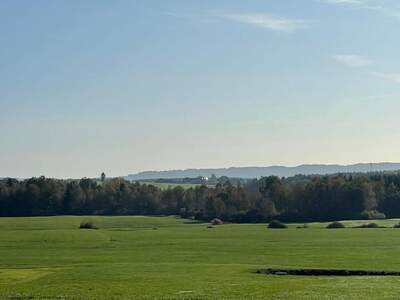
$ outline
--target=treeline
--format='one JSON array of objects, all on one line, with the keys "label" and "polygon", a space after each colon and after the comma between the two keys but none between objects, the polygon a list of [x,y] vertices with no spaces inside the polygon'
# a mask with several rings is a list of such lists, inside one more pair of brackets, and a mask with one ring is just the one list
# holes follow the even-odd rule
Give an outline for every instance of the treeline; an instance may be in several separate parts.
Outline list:
[{"label": "treeline", "polygon": [[6,179],[0,180],[0,216],[32,216],[69,214],[80,215],[180,215],[186,218],[193,218],[201,220],[209,220],[216,218],[234,222],[263,222],[273,219],[279,219],[283,221],[325,221],[345,219],[400,217],[400,173],[382,173],[370,175],[354,174],[344,174],[332,176],[297,176],[288,178],[268,177],[257,180],[251,180],[244,184],[232,184],[228,180],[213,187],[202,186],[186,189],[179,187],[163,190],[152,185],[128,182],[122,179],[113,179],[100,181],[91,179],[71,180],[60,180],[41,177],[24,180]]}]

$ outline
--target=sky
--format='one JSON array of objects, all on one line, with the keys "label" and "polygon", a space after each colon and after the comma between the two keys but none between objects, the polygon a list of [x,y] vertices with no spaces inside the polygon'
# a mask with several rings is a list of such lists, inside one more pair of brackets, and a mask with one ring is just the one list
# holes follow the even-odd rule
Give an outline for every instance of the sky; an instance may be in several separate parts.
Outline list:
[{"label": "sky", "polygon": [[65,178],[95,177],[104,171],[108,176],[120,176],[145,170],[157,170],[241,166],[295,165],[313,163],[400,162],[400,59],[400,2],[396,0],[193,0],[35,0],[1,0],[0,8],[0,177],[21,177],[42,176]]}]

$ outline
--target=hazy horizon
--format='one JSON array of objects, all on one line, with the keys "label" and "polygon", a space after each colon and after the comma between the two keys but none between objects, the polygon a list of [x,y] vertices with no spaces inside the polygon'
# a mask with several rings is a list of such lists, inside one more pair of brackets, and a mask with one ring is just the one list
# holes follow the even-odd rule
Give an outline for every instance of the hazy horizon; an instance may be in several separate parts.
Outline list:
[{"label": "hazy horizon", "polygon": [[41,0],[33,2],[4,0],[0,4],[0,124],[3,133],[0,142],[0,177],[16,177],[23,178],[42,175],[60,178],[96,177],[103,171],[110,176],[119,176],[149,170],[283,165],[292,166],[307,164],[351,164],[365,162],[399,161],[400,133],[397,129],[400,92],[400,63],[397,51],[399,47],[400,3],[396,1],[363,0],[243,1],[237,4],[227,0],[117,1],[59,1]]},{"label": "hazy horizon", "polygon": [[[222,170],[243,169],[255,169],[284,168],[291,169],[315,167],[320,167],[328,171],[332,167],[348,168],[349,167],[362,166],[369,169],[362,171],[349,170],[329,172],[317,172],[313,173],[308,172],[292,173],[280,175],[274,173],[262,175],[263,176],[268,176],[272,175],[288,177],[301,174],[304,175],[317,174],[324,175],[345,172],[370,172],[370,168],[369,165],[371,165],[371,171],[374,172],[400,170],[400,168],[394,168],[395,166],[400,164],[400,162],[356,162],[358,163],[344,164],[332,164],[316,163],[293,165],[262,165],[254,166],[256,165],[238,166],[216,167],[183,168],[181,169],[152,169],[142,170],[115,175],[105,174],[108,178],[125,177],[127,178],[133,176],[149,173],[156,173],[160,174],[165,173],[171,174],[175,172],[182,172],[184,175],[186,171],[197,171],[214,170],[220,173],[217,177],[224,176],[229,176],[221,173]],[[43,176],[50,178],[65,179],[96,178],[100,178],[102,172],[91,176],[54,176],[43,174],[36,174],[28,176],[16,176],[2,175],[0,178],[11,178],[24,179]],[[210,176],[213,174],[204,175],[200,174],[193,174],[181,176],[178,176],[178,178],[205,176]],[[170,178],[177,178],[173,176],[165,176],[155,177],[149,179]],[[255,178],[260,176],[234,176],[232,177]],[[390,165],[386,168],[378,168],[377,170],[378,165]]]}]

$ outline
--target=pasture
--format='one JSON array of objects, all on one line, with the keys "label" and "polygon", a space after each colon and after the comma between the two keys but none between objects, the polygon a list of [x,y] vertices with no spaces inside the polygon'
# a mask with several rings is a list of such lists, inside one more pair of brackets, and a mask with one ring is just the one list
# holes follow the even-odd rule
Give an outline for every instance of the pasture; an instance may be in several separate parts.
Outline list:
[{"label": "pasture", "polygon": [[[370,229],[352,228],[328,230],[326,224],[312,223],[309,228],[296,229],[296,224],[290,225],[288,229],[266,229],[265,225],[230,224],[207,228],[207,224],[193,222],[173,217],[88,217],[67,216],[63,217],[0,218],[0,299],[269,299],[397,299],[400,292],[400,277],[345,277],[283,276],[256,274],[258,268],[316,268],[400,271],[400,229],[386,228]],[[77,229],[82,220],[92,221],[100,228],[97,230]],[[379,221],[380,225],[393,226],[398,220]],[[344,222],[349,226],[356,226],[366,222],[362,221]]]},{"label": "pasture", "polygon": [[182,183],[168,183],[160,182],[148,181],[144,181],[140,184],[152,185],[163,190],[166,190],[172,188],[178,187],[182,187],[183,189],[187,189],[192,188],[199,187],[203,184]]}]

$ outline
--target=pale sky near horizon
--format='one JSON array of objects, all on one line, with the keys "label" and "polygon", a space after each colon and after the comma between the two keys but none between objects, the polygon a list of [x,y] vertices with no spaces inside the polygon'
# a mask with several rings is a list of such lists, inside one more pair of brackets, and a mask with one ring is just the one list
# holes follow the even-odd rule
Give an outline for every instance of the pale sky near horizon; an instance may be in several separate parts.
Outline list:
[{"label": "pale sky near horizon", "polygon": [[25,177],[45,175],[51,177],[93,177],[104,171],[111,176],[125,175],[136,171],[212,167],[290,165],[309,163],[342,163],[400,161],[400,59],[400,2],[396,0],[201,0],[117,0],[113,1],[63,0],[1,0],[0,8],[0,176]]}]

